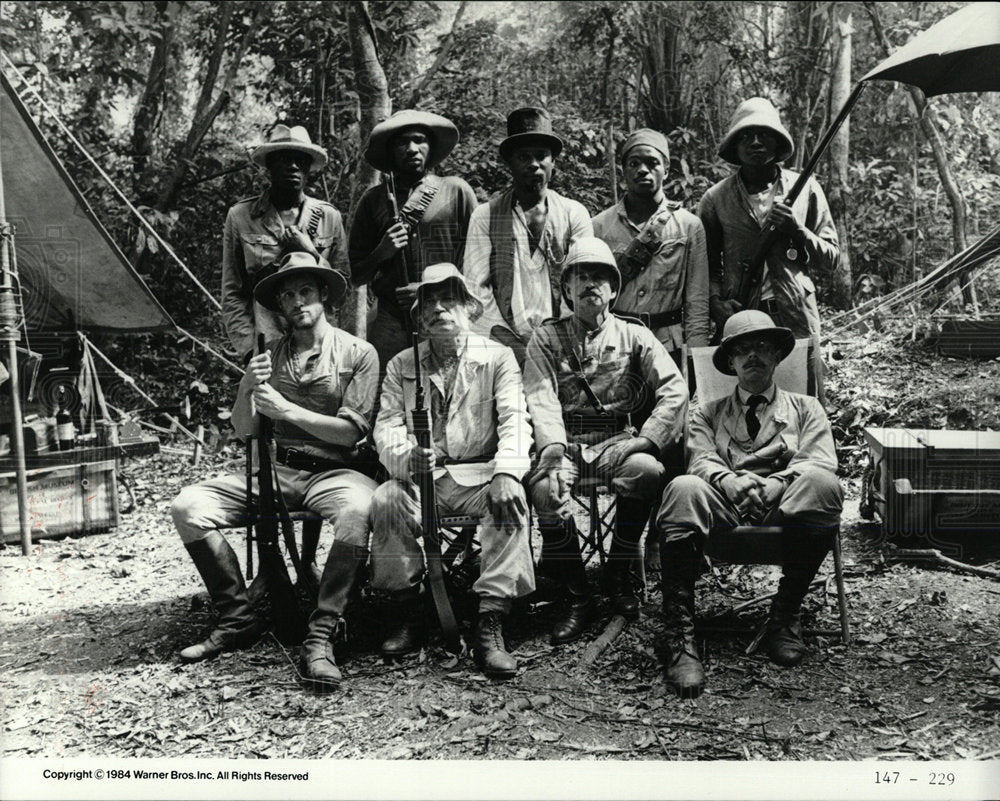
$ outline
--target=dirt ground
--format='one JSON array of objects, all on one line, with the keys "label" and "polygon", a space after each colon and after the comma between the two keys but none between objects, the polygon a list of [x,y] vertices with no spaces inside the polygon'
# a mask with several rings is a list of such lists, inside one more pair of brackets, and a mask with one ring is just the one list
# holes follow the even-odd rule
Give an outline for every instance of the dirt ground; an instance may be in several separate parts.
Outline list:
[{"label": "dirt ground", "polygon": [[[300,687],[293,664],[297,656],[268,635],[251,649],[194,666],[181,666],[175,652],[206,632],[213,617],[197,575],[168,522],[168,502],[184,483],[204,473],[176,457],[156,456],[125,467],[136,483],[137,506],[114,533],[38,543],[29,559],[10,546],[0,554],[0,684],[4,705],[4,754],[10,756],[130,756],[406,758],[829,759],[835,760],[996,758],[1000,741],[1000,584],[989,579],[908,564],[886,564],[875,527],[859,522],[856,497],[847,504],[844,532],[845,563],[854,641],[846,648],[835,638],[811,638],[808,658],[797,669],[777,669],[763,655],[745,655],[751,633],[710,633],[704,642],[709,690],[697,701],[678,701],[664,686],[658,653],[659,592],[652,588],[642,616],[588,668],[579,664],[593,638],[555,649],[546,642],[553,609],[544,590],[511,621],[509,641],[522,667],[516,679],[502,684],[484,679],[467,656],[454,663],[435,647],[396,665],[385,665],[377,655],[380,605],[368,597],[355,604],[342,691],[321,697]],[[699,582],[699,611],[704,617],[771,590],[775,567],[719,567]],[[835,594],[821,590],[808,599],[806,624],[828,629],[837,626]],[[767,607],[760,603],[725,621],[728,627],[760,625]]]}]

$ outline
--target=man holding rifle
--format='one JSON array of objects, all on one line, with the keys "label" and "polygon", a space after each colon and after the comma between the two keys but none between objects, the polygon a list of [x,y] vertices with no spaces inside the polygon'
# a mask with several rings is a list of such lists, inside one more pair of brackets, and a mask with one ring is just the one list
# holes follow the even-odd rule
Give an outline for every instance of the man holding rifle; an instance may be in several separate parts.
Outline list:
[{"label": "man holding rifle", "polygon": [[[794,145],[775,108],[766,98],[756,97],[744,101],[736,110],[729,130],[718,149],[720,157],[739,168],[735,173],[711,187],[701,199],[697,213],[705,227],[710,273],[710,312],[720,332],[729,316],[744,308],[758,308],[770,315],[777,324],[790,328],[796,338],[811,337],[814,341],[813,356],[818,398],[824,401],[824,368],[819,347],[820,321],[814,286],[810,273],[834,270],[839,258],[838,235],[825,195],[816,181],[810,177],[790,207],[783,202],[799,175],[780,166],[793,154]],[[767,250],[763,277],[749,293],[744,270],[763,234],[774,226],[774,241]]]},{"label": "man holding rifle", "polygon": [[358,203],[350,232],[349,251],[353,280],[356,285],[370,284],[378,305],[375,321],[369,328],[368,340],[375,345],[382,366],[409,344],[409,324],[406,318],[406,308],[397,300],[396,289],[410,283],[404,273],[403,250],[407,248],[417,276],[426,266],[440,262],[461,263],[469,220],[477,204],[476,195],[462,178],[436,175],[429,171],[446,158],[458,142],[460,132],[450,120],[435,114],[414,110],[401,110],[373,128],[364,154],[368,163],[385,174],[394,202],[387,201],[385,186],[380,184],[367,190]]},{"label": "man holding rifle", "polygon": [[[473,655],[488,677],[508,678],[516,674],[517,662],[506,650],[501,627],[513,600],[534,591],[534,573],[529,541],[527,502],[521,480],[528,468],[532,438],[519,369],[511,349],[470,332],[472,323],[482,312],[482,306],[471,294],[456,266],[442,262],[424,270],[411,311],[412,319],[426,339],[419,346],[419,372],[412,347],[405,350],[388,362],[373,436],[381,459],[392,478],[378,488],[372,503],[373,587],[390,594],[393,600],[390,632],[381,647],[385,657],[396,657],[419,648],[427,634],[421,586],[425,568],[424,554],[415,538],[436,539],[421,530],[421,520],[429,517],[416,481],[420,475],[433,470],[433,488],[440,513],[481,515],[481,573],[472,590],[480,597]],[[430,449],[418,446],[413,417],[419,374],[431,416]]]},{"label": "man holding rifle", "polygon": [[[251,358],[239,387],[231,419],[238,435],[251,436],[257,427],[255,412],[273,421],[277,488],[288,508],[312,510],[332,523],[334,536],[320,584],[318,601],[301,654],[300,669],[306,682],[320,691],[336,687],[342,679],[332,653],[332,640],[344,632],[344,611],[357,571],[367,560],[369,503],[377,484],[353,468],[357,443],[368,434],[378,380],[378,360],[373,346],[329,324],[325,313],[346,294],[347,282],[343,275],[304,252],[285,255],[277,272],[260,281],[253,292],[257,303],[285,319],[290,332]],[[178,532],[207,587],[220,619],[206,640],[180,651],[182,662],[198,662],[254,643],[263,628],[251,607],[237,557],[218,529],[240,525],[247,517],[244,477],[232,475],[211,479],[183,489],[170,508]]]}]

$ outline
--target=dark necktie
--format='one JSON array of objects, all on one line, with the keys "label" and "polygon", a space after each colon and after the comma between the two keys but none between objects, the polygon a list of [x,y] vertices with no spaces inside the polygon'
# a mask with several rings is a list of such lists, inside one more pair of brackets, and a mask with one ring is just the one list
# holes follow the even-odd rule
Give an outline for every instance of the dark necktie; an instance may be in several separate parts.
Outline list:
[{"label": "dark necktie", "polygon": [[761,428],[761,424],[756,412],[757,408],[762,404],[767,402],[767,398],[762,395],[751,395],[748,400],[748,406],[745,417],[748,433],[751,441],[755,440],[759,433]]}]

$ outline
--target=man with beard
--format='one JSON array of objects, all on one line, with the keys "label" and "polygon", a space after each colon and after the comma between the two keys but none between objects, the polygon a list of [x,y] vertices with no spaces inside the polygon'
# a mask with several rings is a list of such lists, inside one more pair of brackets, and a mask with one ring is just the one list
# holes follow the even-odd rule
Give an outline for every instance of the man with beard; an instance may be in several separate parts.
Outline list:
[{"label": "man with beard", "polygon": [[[269,343],[265,352],[252,356],[239,386],[231,420],[238,435],[249,436],[256,428],[255,410],[273,420],[277,488],[290,509],[308,509],[332,523],[334,536],[320,584],[316,611],[312,613],[298,668],[306,684],[322,692],[337,687],[342,678],[332,652],[333,641],[345,633],[344,613],[354,579],[367,560],[369,505],[377,484],[354,468],[356,445],[368,434],[380,370],[373,346],[329,324],[327,314],[348,289],[344,276],[306,253],[292,252],[283,259],[277,272],[259,282],[253,295],[260,305],[282,316],[291,333]],[[183,662],[198,662],[254,643],[262,627],[250,604],[236,555],[218,529],[242,524],[246,518],[245,477],[230,474],[184,488],[170,509],[178,531],[207,588],[220,620],[207,639],[180,651]]]},{"label": "man with beard", "polygon": [[408,248],[414,280],[428,265],[443,262],[461,264],[470,217],[477,204],[475,193],[463,179],[452,176],[438,176],[430,171],[447,157],[458,142],[460,132],[450,120],[435,114],[414,110],[402,110],[373,127],[364,156],[370,165],[392,177],[401,220],[394,219],[384,183],[371,188],[363,194],[354,215],[348,246],[354,285],[370,284],[378,305],[375,319],[368,329],[368,340],[376,347],[382,366],[410,343],[409,327],[405,318],[407,302],[402,307],[395,291],[410,282],[404,267],[404,250]]},{"label": "man with beard", "polygon": [[259,196],[241,200],[229,210],[224,227],[221,297],[224,324],[232,346],[244,362],[250,358],[255,344],[255,331],[263,332],[269,338],[277,338],[281,333],[278,320],[273,313],[253,302],[254,285],[273,270],[284,254],[296,251],[308,253],[322,265],[330,266],[349,277],[347,243],[340,213],[330,204],[307,195],[305,189],[309,172],[322,169],[328,160],[325,149],[313,144],[304,127],[278,124],[274,129],[268,142],[255,147],[251,156],[253,162],[268,171],[269,187]]},{"label": "man with beard", "polygon": [[373,587],[389,594],[393,602],[388,633],[381,647],[384,657],[397,657],[421,647],[427,634],[422,594],[425,557],[417,538],[421,536],[421,498],[414,474],[432,470],[439,513],[481,516],[481,572],[472,589],[480,600],[472,656],[491,678],[509,678],[516,674],[517,661],[506,649],[501,628],[514,600],[534,591],[534,573],[529,538],[527,502],[521,480],[528,468],[532,436],[524,399],[521,374],[511,350],[469,330],[483,308],[469,292],[457,266],[443,262],[425,269],[410,312],[426,340],[419,345],[421,373],[432,422],[431,449],[416,445],[412,412],[417,394],[413,348],[402,351],[387,366],[374,433],[379,456],[393,478],[380,486],[372,502]]},{"label": "man with beard", "polygon": [[484,313],[475,325],[475,330],[513,348],[519,364],[523,364],[526,346],[534,330],[546,319],[561,316],[562,308],[560,289],[562,265],[570,245],[581,237],[594,235],[589,215],[582,204],[564,197],[548,187],[556,160],[563,147],[562,140],[552,132],[552,121],[545,109],[529,107],[512,111],[507,120],[507,136],[499,145],[500,154],[511,173],[512,186],[488,203],[478,207],[470,220],[464,267],[470,290],[483,305]]},{"label": "man with beard", "polygon": [[711,282],[709,310],[719,329],[743,306],[736,296],[742,275],[742,263],[751,256],[764,229],[774,223],[780,235],[767,253],[759,308],[799,338],[808,337],[813,340],[813,366],[819,400],[824,402],[824,367],[819,345],[820,319],[811,271],[833,272],[839,259],[838,234],[824,194],[816,180],[811,177],[791,207],[782,202],[799,175],[780,166],[793,155],[793,142],[773,105],[763,97],[747,99],[736,109],[728,132],[719,147],[718,155],[739,169],[710,188],[699,203],[698,214],[705,226]]},{"label": "man with beard", "polygon": [[525,390],[538,450],[537,464],[527,482],[543,538],[543,563],[553,570],[568,596],[567,610],[557,621],[551,637],[553,644],[569,642],[583,635],[597,612],[584,570],[577,531],[569,513],[570,489],[576,477],[597,478],[616,495],[615,528],[607,563],[607,579],[615,612],[634,619],[639,614],[639,603],[630,569],[650,515],[661,494],[666,471],[659,457],[682,437],[689,392],[672,358],[651,331],[636,322],[616,317],[610,310],[621,284],[618,269],[608,245],[594,237],[583,237],[571,246],[562,275],[562,291],[573,315],[541,324],[529,342],[525,367]]},{"label": "man with beard", "polygon": [[663,183],[670,166],[668,141],[662,133],[649,129],[639,129],[630,134],[622,149],[622,163],[627,191],[620,202],[597,215],[593,220],[595,235],[611,247],[621,272],[623,285],[616,303],[616,311],[641,318],[679,363],[682,343],[694,347],[707,345],[710,337],[708,306],[709,277],[704,228],[697,217],[664,196]]},{"label": "man with beard", "polygon": [[721,534],[712,530],[745,523],[782,525],[784,562],[781,579],[766,628],[765,643],[771,660],[782,667],[798,665],[805,653],[800,620],[800,605],[838,531],[842,506],[842,491],[836,475],[837,461],[831,428],[825,411],[817,399],[776,388],[772,378],[776,367],[794,348],[795,338],[789,328],[777,327],[766,313],[749,309],[735,314],[726,321],[722,342],[712,357],[717,370],[738,377],[738,386],[731,395],[699,406],[690,423],[687,440],[689,456],[688,474],[674,479],[666,488],[655,524],[661,537],[661,583],[666,624],[667,680],[682,697],[697,697],[704,688],[704,674],[694,640],[694,587],[706,538]]}]

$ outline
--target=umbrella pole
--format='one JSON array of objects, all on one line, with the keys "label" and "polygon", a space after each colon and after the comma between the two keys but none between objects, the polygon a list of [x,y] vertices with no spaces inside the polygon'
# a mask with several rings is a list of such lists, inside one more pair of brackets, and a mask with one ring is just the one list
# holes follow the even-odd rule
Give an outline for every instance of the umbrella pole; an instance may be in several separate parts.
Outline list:
[{"label": "umbrella pole", "polygon": [[16,267],[11,258],[10,242],[13,236],[13,227],[6,221],[2,166],[0,162],[0,340],[7,341],[9,379],[11,398],[12,430],[12,443],[15,456],[19,527],[22,553],[28,555],[31,548],[31,535],[27,514],[28,506],[26,469],[22,412],[20,402],[20,378],[18,365],[17,342],[20,338],[19,319],[18,287],[13,279],[16,275]]}]

